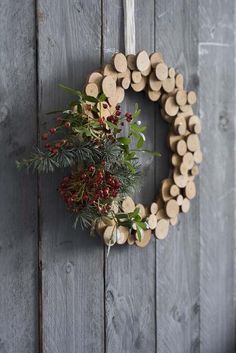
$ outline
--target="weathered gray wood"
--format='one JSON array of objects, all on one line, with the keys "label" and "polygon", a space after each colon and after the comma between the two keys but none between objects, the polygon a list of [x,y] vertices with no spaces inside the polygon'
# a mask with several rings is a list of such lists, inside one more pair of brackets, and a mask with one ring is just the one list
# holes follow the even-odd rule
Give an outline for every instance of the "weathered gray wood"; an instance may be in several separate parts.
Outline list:
[{"label": "weathered gray wood", "polygon": [[[140,249],[134,246],[112,248],[106,264],[106,353],[125,353],[144,352],[155,353],[155,242],[153,238],[148,247],[144,249]],[[123,10],[122,1],[118,1],[114,7],[114,2],[108,1],[104,1],[104,52],[105,60],[108,61],[114,51],[123,51]],[[135,1],[136,37],[136,51],[143,49],[149,51],[153,51],[154,33],[154,16],[153,12],[154,4],[153,0],[146,1]],[[154,106],[144,97],[144,93],[138,94],[130,91],[126,93],[126,99],[122,109],[133,111],[135,102],[139,103],[142,109],[141,119],[144,124],[148,126],[148,148],[153,148],[154,144]],[[145,179],[145,185],[140,193],[137,197],[141,202],[150,202],[153,197],[154,187],[154,168],[151,158],[143,158]],[[149,19],[145,23],[145,31],[143,24],[143,18]]]},{"label": "weathered gray wood", "polygon": [[[171,353],[176,353],[199,352],[199,234],[199,196],[192,201],[190,213],[180,216],[179,224],[170,230],[167,238],[162,241],[158,241],[156,246],[157,268],[156,282],[157,322],[157,352],[160,353],[166,352]],[[198,67],[198,1],[161,1],[156,2],[155,16],[156,24],[156,49],[158,49],[163,53],[165,61],[183,73],[187,87],[196,90],[198,81],[197,71]],[[161,173],[157,167],[157,174]]]},{"label": "weathered gray wood", "polygon": [[36,84],[35,65],[34,0],[23,0],[19,2],[12,0],[1,0],[0,5],[0,149],[0,196],[0,290],[0,353],[30,353],[38,351],[37,326],[37,187],[36,178],[16,170],[15,160],[25,157],[31,149],[31,145],[36,143],[37,120],[36,113],[36,97],[35,92]]},{"label": "weathered gray wood", "polygon": [[[72,227],[72,218],[66,210],[65,206],[56,191],[56,185],[67,171],[41,178],[41,207],[42,229],[43,299],[43,339],[44,353],[86,353],[103,353],[104,339],[104,302],[103,269],[103,247],[98,239],[92,239],[89,234],[78,229],[74,231]],[[49,120],[47,127],[51,124],[49,118],[44,119],[44,113],[61,106],[74,98],[61,91],[58,87],[59,82],[73,87],[82,88],[88,73],[100,66],[101,24],[101,13],[100,4],[95,0],[83,2],[39,0],[38,5],[39,35],[39,66],[40,98],[40,122]],[[42,124],[41,130],[45,128],[46,124]]]},{"label": "weathered gray wood", "polygon": [[230,353],[235,352],[235,335],[234,280],[234,234],[235,230],[234,219],[234,190],[235,123],[234,50],[234,1],[206,1],[200,0],[200,23],[199,64],[200,86],[200,111],[203,123],[202,143],[205,157],[200,176],[200,182],[201,250],[200,305],[201,315],[201,353]]}]

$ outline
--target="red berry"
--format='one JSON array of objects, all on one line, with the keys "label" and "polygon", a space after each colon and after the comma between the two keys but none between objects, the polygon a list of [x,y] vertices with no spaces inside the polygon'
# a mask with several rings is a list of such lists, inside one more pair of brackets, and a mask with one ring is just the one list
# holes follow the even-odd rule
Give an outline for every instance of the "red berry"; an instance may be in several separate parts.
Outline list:
[{"label": "red berry", "polygon": [[95,167],[92,165],[91,164],[88,168],[88,171],[92,173],[95,171]]},{"label": "red berry", "polygon": [[100,125],[103,125],[104,123],[104,117],[99,117],[98,122],[99,120]]},{"label": "red berry", "polygon": [[103,194],[105,198],[108,197],[110,190],[108,187],[103,189]]},{"label": "red berry", "polygon": [[56,128],[50,128],[49,130],[51,134],[55,134],[57,130]]},{"label": "red berry", "polygon": [[58,149],[57,148],[53,148],[52,150],[52,154],[56,155],[58,153]]},{"label": "red berry", "polygon": [[81,180],[85,180],[87,178],[87,174],[85,173],[83,173],[80,178]]},{"label": "red berry", "polygon": [[103,190],[100,190],[99,193],[99,195],[102,199],[104,197]]},{"label": "red berry", "polygon": [[60,143],[56,143],[55,146],[55,147],[59,149],[61,146],[61,144]]},{"label": "red berry", "polygon": [[101,163],[102,166],[105,166],[106,165],[106,161],[104,160],[102,160]]},{"label": "red berry", "polygon": [[117,105],[116,108],[116,110],[119,110],[120,109],[120,105]]},{"label": "red berry", "polygon": [[43,133],[41,137],[42,140],[47,140],[48,138],[48,133]]},{"label": "red berry", "polygon": [[71,127],[71,123],[69,122],[65,122],[64,127],[66,128],[70,128]]},{"label": "red berry", "polygon": [[108,107],[107,104],[104,103],[103,106],[104,110],[105,109]]},{"label": "red berry", "polygon": [[86,194],[83,195],[83,200],[86,201],[88,200],[88,195]]}]

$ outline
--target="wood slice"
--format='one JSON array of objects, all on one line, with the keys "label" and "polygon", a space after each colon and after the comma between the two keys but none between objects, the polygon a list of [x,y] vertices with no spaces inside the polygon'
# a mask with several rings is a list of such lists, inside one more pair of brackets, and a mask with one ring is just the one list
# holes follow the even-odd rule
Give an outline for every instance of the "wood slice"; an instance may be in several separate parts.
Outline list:
[{"label": "wood slice", "polygon": [[136,59],[136,66],[139,71],[144,71],[148,69],[150,65],[150,62],[149,57],[146,51],[141,51],[137,54]]},{"label": "wood slice", "polygon": [[176,147],[179,140],[180,141],[182,138],[182,136],[173,134],[174,133],[169,133],[168,138],[167,136],[168,144],[169,146],[172,151],[174,152],[176,151]]},{"label": "wood slice", "polygon": [[150,73],[152,68],[151,65],[151,63],[148,68],[145,70],[141,72],[142,76],[146,76],[144,77],[149,76]]},{"label": "wood slice", "polygon": [[129,245],[133,245],[135,242],[135,237],[130,231],[128,235],[128,240],[127,241]]},{"label": "wood slice", "polygon": [[182,158],[181,160],[181,158],[178,154],[174,153],[171,157],[171,162],[174,167],[176,167],[180,166]]},{"label": "wood slice", "polygon": [[151,214],[148,218],[148,224],[150,229],[153,230],[156,228],[157,222],[157,218],[155,214]]},{"label": "wood slice", "polygon": [[131,71],[136,70],[136,56],[134,54],[130,54],[126,56],[127,60],[127,63],[128,67]]},{"label": "wood slice", "polygon": [[[201,123],[199,117],[197,115],[193,115],[188,118],[188,129],[192,132],[194,132],[199,134],[201,131]],[[196,130],[198,131],[195,131]]]},{"label": "wood slice", "polygon": [[179,156],[184,156],[187,151],[187,145],[185,141],[183,140],[181,140],[177,142],[176,146],[176,150]]},{"label": "wood slice", "polygon": [[168,75],[168,68],[166,64],[164,63],[160,63],[156,65],[155,72],[157,79],[163,81],[167,79]]},{"label": "wood slice", "polygon": [[199,169],[197,165],[196,166],[195,164],[191,170],[191,175],[195,177],[195,176],[199,174]]},{"label": "wood slice", "polygon": [[188,170],[189,170],[187,165],[183,162],[182,162],[179,167],[179,170],[182,175],[188,175]]},{"label": "wood slice", "polygon": [[125,213],[130,213],[134,211],[135,209],[135,204],[133,200],[130,196],[128,196],[123,200],[122,205],[122,209],[124,212]]},{"label": "wood slice", "polygon": [[175,69],[172,67],[170,67],[168,71],[168,74],[170,78],[175,78],[175,73],[176,75]]},{"label": "wood slice", "polygon": [[160,209],[159,209],[156,215],[157,219],[158,220],[162,219],[166,219],[167,217],[166,213],[164,208]]},{"label": "wood slice", "polygon": [[127,89],[130,87],[131,82],[130,78],[126,77],[124,77],[121,82],[121,86],[126,90]]},{"label": "wood slice", "polygon": [[178,186],[174,184],[170,187],[170,195],[173,197],[175,197],[179,195],[180,194],[180,190]]},{"label": "wood slice", "polygon": [[179,106],[176,104],[175,99],[174,97],[168,97],[165,103],[165,106],[164,106],[166,113],[170,116],[176,116],[179,110]]},{"label": "wood slice", "polygon": [[187,138],[186,143],[187,141],[187,147],[189,151],[194,152],[195,152],[195,151],[200,149],[200,143],[199,138],[197,134],[190,134]]},{"label": "wood slice", "polygon": [[162,86],[162,82],[158,80],[157,80],[156,76],[154,72],[152,72],[149,77],[149,88],[150,86],[151,90],[155,91],[159,91],[160,90]]},{"label": "wood slice", "polygon": [[150,207],[150,210],[151,214],[156,214],[158,210],[158,204],[154,202],[153,202]]},{"label": "wood slice", "polygon": [[177,116],[174,121],[174,130],[177,134],[182,135],[184,135],[186,132],[186,126],[187,128],[186,119],[184,117],[177,115]]},{"label": "wood slice", "polygon": [[97,84],[93,83],[88,83],[85,88],[85,91],[86,95],[96,98],[98,96],[99,92],[99,88],[98,88]]},{"label": "wood slice", "polygon": [[160,102],[162,107],[164,107],[166,101],[169,96],[167,93],[163,93],[161,97],[161,101]]},{"label": "wood slice", "polygon": [[185,90],[178,90],[175,97],[176,101],[176,103],[180,106],[182,106],[186,105],[187,101],[187,94]]},{"label": "wood slice", "polygon": [[106,226],[115,226],[116,224],[115,220],[110,218],[106,216],[102,216],[101,219],[103,222],[104,224],[105,222]]},{"label": "wood slice", "polygon": [[157,52],[153,53],[150,56],[150,60],[152,68],[155,68],[157,65],[158,64],[163,62],[163,58],[161,53]]},{"label": "wood slice", "polygon": [[191,182],[188,182],[184,190],[185,194],[185,195],[189,200],[193,199],[196,195],[196,187],[194,182],[193,181],[189,181]]},{"label": "wood slice", "polygon": [[151,237],[151,230],[149,229],[147,230],[143,230],[142,233],[142,238],[140,242],[137,238],[135,241],[135,244],[140,247],[142,247],[142,248],[147,246],[150,241]]},{"label": "wood slice", "polygon": [[182,205],[181,206],[181,210],[183,213],[187,213],[189,211],[190,207],[190,200],[189,202],[188,198],[184,198],[183,201]]},{"label": "wood slice", "polygon": [[113,246],[116,242],[116,226],[108,226],[105,230],[103,236],[104,241],[106,245],[111,246]]},{"label": "wood slice", "polygon": [[192,109],[191,105],[185,104],[187,105],[184,105],[180,106],[180,110],[183,112],[188,112],[192,111]]},{"label": "wood slice", "polygon": [[179,206],[176,200],[172,199],[170,200],[166,203],[166,207],[165,209],[166,213],[169,218],[173,218],[177,216],[179,212]]},{"label": "wood slice", "polygon": [[194,125],[193,130],[194,133],[199,134],[201,133],[201,122],[199,122],[199,123]]},{"label": "wood slice", "polygon": [[112,77],[110,76],[105,76],[102,82],[102,89],[105,96],[109,98],[110,97],[114,97],[116,93],[116,83]]},{"label": "wood slice", "polygon": [[162,198],[164,201],[168,201],[172,196],[170,194],[170,188],[173,183],[172,179],[168,178],[170,179],[164,179],[161,184],[161,192]]},{"label": "wood slice", "polygon": [[179,73],[179,74],[176,75],[175,80],[176,87],[179,89],[183,89],[184,85],[184,80],[183,75]]},{"label": "wood slice", "polygon": [[147,215],[145,207],[144,208],[143,204],[139,203],[135,206],[135,208],[139,208],[139,213],[138,213],[143,220]]},{"label": "wood slice", "polygon": [[158,221],[157,224],[155,231],[155,236],[159,239],[163,239],[167,236],[169,228],[169,220],[165,219],[162,219]]},{"label": "wood slice", "polygon": [[181,206],[183,202],[183,198],[184,199],[182,194],[181,194],[179,195],[178,195],[176,200],[178,205]]},{"label": "wood slice", "polygon": [[149,99],[154,102],[158,101],[161,95],[161,91],[153,91],[149,89],[148,88],[147,94]]},{"label": "wood slice", "polygon": [[[171,117],[165,113],[165,111],[162,107],[161,110],[161,115],[164,120],[169,123],[172,123],[173,121],[173,117]],[[162,96],[161,97],[162,99]]]},{"label": "wood slice", "polygon": [[194,164],[194,156],[191,152],[187,152],[183,157],[183,163],[187,166],[188,170],[192,169],[192,168]]},{"label": "wood slice", "polygon": [[99,235],[103,235],[105,230],[107,226],[102,220],[103,219],[98,219],[100,220],[96,221],[96,223],[95,227],[96,231]]},{"label": "wood slice", "polygon": [[116,70],[118,72],[122,73],[126,71],[127,69],[127,60],[124,54],[122,53],[118,53],[114,55],[113,59],[113,63]]},{"label": "wood slice", "polygon": [[116,93],[115,97],[117,98],[117,103],[121,103],[124,99],[125,95],[124,89],[122,87],[118,86],[116,89]]},{"label": "wood slice", "polygon": [[177,216],[175,217],[170,219],[170,223],[172,226],[176,225],[178,221],[178,217]]},{"label": "wood slice", "polygon": [[127,67],[127,70],[126,71],[121,73],[122,72],[117,73],[117,77],[118,81],[122,81],[121,80],[126,77],[128,78],[131,78],[131,72]]},{"label": "wood slice", "polygon": [[163,88],[165,92],[169,93],[173,91],[175,87],[175,79],[173,78],[169,78],[165,79],[162,83]]},{"label": "wood slice", "polygon": [[193,155],[194,161],[198,164],[200,164],[201,163],[203,158],[202,153],[200,149],[199,149],[195,151]]},{"label": "wood slice", "polygon": [[117,229],[117,244],[121,245],[122,244],[126,243],[126,242],[128,239],[129,230],[128,228],[123,226],[119,226]]},{"label": "wood slice", "polygon": [[134,83],[139,83],[141,81],[142,77],[142,75],[140,71],[134,70],[131,75],[132,81]]},{"label": "wood slice", "polygon": [[111,76],[114,80],[115,81],[117,80],[118,76],[116,71],[115,70],[113,65],[111,64],[106,64],[103,69],[103,75],[106,76]]},{"label": "wood slice", "polygon": [[146,78],[142,76],[141,81],[138,83],[132,83],[131,86],[135,92],[139,92],[143,90],[144,90],[144,89],[146,85]]},{"label": "wood slice", "polygon": [[197,100],[197,97],[195,92],[193,91],[189,91],[187,97],[188,103],[191,105],[195,104]]},{"label": "wood slice", "polygon": [[88,83],[94,83],[99,87],[101,87],[101,83],[103,78],[103,75],[99,72],[94,72],[90,74],[88,78]]},{"label": "wood slice", "polygon": [[179,188],[183,188],[186,187],[188,181],[188,177],[185,175],[180,174],[178,171],[179,170],[175,168],[173,174],[173,178],[175,183]]}]

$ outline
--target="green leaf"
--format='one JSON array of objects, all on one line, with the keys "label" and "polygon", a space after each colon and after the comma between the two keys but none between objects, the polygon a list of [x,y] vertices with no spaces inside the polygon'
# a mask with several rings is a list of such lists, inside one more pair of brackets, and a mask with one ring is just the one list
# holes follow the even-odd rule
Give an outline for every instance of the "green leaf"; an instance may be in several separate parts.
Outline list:
[{"label": "green leaf", "polygon": [[139,221],[141,222],[136,222],[136,223],[142,230],[146,230],[147,228],[147,226],[145,222],[143,222]]},{"label": "green leaf", "polygon": [[73,95],[81,97],[81,92],[78,90],[76,90],[62,84],[58,84],[60,85],[58,86],[67,92]]},{"label": "green leaf", "polygon": [[98,102],[97,98],[95,98],[91,96],[89,96],[85,94],[83,94],[83,100],[94,103],[97,103]]},{"label": "green leaf", "polygon": [[139,241],[143,240],[142,239],[142,228],[140,228],[138,224],[136,224],[137,226],[137,236]]},{"label": "green leaf", "polygon": [[99,102],[104,102],[107,98],[104,93],[101,93],[98,97]]},{"label": "green leaf", "polygon": [[141,135],[140,137],[136,145],[136,147],[139,149],[143,147],[141,146],[143,146],[145,141],[143,137]]},{"label": "green leaf", "polygon": [[130,162],[126,161],[125,160],[125,164],[126,164],[128,168],[131,172],[132,173],[134,174],[136,171],[136,170]]},{"label": "green leaf", "polygon": [[121,137],[117,139],[120,143],[124,145],[128,145],[132,142],[130,138],[125,137]]},{"label": "green leaf", "polygon": [[130,125],[130,126],[132,130],[137,132],[140,133],[145,131],[146,129],[146,127],[145,126],[141,127],[135,123],[133,124]]},{"label": "green leaf", "polygon": [[156,156],[160,157],[162,155],[160,153],[156,151],[152,151],[144,149],[140,151],[143,152],[150,154],[154,156]]}]

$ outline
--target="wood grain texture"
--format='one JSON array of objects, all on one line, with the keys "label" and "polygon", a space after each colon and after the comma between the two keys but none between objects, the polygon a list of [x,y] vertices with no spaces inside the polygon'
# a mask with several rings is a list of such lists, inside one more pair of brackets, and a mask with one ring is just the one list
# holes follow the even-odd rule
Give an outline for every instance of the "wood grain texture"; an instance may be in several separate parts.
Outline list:
[{"label": "wood grain texture", "polygon": [[37,325],[37,188],[36,177],[27,175],[23,172],[17,171],[15,161],[27,156],[30,152],[32,144],[36,144],[37,138],[36,91],[35,58],[35,31],[34,0],[23,0],[19,3],[12,0],[2,0],[0,4],[0,46],[1,50],[0,61],[0,147],[1,151],[0,158],[0,213],[1,217],[0,226],[0,353],[27,353],[38,352]]},{"label": "wood grain texture", "polygon": [[[88,232],[84,232],[79,228],[75,231],[72,227],[72,219],[56,191],[56,186],[66,171],[41,178],[42,253],[43,303],[43,339],[44,353],[85,353],[90,352],[102,353],[104,349],[104,297],[103,274],[103,248],[99,239],[90,237]],[[64,106],[68,102],[75,99],[58,88],[59,83],[82,89],[88,74],[100,67],[101,25],[101,9],[99,3],[94,0],[86,2],[60,0],[55,2],[47,0],[38,0],[39,35],[39,66],[40,118],[42,130],[50,126],[50,118],[44,118],[44,114],[52,109]]]},{"label": "wood grain texture", "polygon": [[[182,353],[199,352],[200,348],[199,333],[199,222],[199,196],[191,203],[191,213],[179,216],[179,224],[170,229],[169,233],[165,240],[158,241],[156,245],[157,272],[156,276],[157,328],[157,352]],[[156,21],[156,37],[155,42],[157,51],[161,51],[166,62],[183,74],[188,87],[197,91],[198,51],[197,47],[198,39],[198,1],[188,2],[184,0],[173,1],[156,1],[155,17]],[[167,146],[162,152],[166,156]]]},{"label": "wood grain texture", "polygon": [[234,1],[200,1],[200,29],[199,58],[200,90],[200,112],[203,122],[202,140],[204,159],[200,173],[200,185],[201,251],[200,303],[201,331],[201,353],[230,353],[235,352],[235,318],[234,297],[233,293],[235,276],[234,269],[234,236],[235,232],[234,215],[234,190],[235,173],[233,165],[235,150],[235,108],[233,97],[235,98],[234,65]]},{"label": "wood grain texture", "polygon": [[[141,249],[135,246],[130,247],[118,248],[113,247],[109,256],[106,262],[106,300],[105,304],[106,310],[106,353],[142,353],[144,352],[155,353],[155,249],[154,244],[155,240],[153,239],[145,249]],[[109,61],[113,51],[124,51],[123,16],[123,8],[121,0],[117,2],[114,11],[114,3],[107,0],[104,3],[104,53],[105,61]],[[154,13],[153,15],[154,4],[154,0],[142,1],[135,1],[136,52],[144,48],[149,52],[153,51],[154,33]],[[136,102],[140,104],[142,111],[140,118],[147,127],[147,134],[148,148],[153,149],[154,143],[154,105],[145,97],[144,93],[135,93],[129,90],[126,94],[124,103],[121,108],[125,111],[132,111]],[[154,172],[153,159],[146,156],[142,159],[145,182],[148,187],[144,187],[136,199],[143,203],[151,202],[154,196]],[[145,32],[143,29],[143,18],[149,18],[145,26]]]}]

